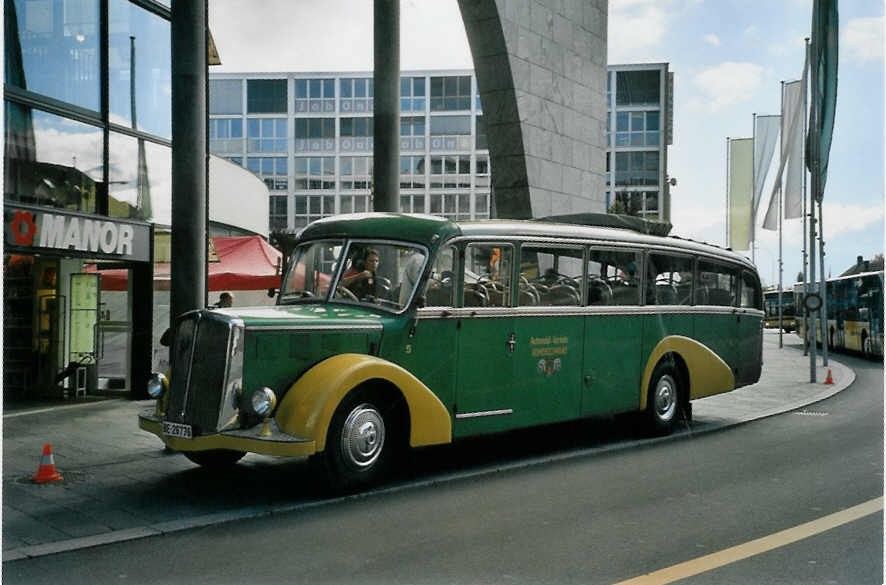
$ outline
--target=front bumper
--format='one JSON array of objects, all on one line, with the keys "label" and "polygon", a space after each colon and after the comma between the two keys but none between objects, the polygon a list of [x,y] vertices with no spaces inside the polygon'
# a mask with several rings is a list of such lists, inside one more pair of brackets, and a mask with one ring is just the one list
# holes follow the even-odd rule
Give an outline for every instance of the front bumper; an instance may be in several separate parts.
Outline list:
[{"label": "front bumper", "polygon": [[274,420],[269,420],[271,435],[264,437],[259,436],[263,425],[258,425],[249,429],[235,429],[207,435],[198,436],[191,439],[164,436],[162,418],[158,416],[153,407],[139,414],[139,426],[142,430],[155,434],[170,448],[181,451],[201,451],[219,449],[225,449],[269,455],[302,457],[313,455],[316,451],[315,440],[293,436],[281,431]]}]

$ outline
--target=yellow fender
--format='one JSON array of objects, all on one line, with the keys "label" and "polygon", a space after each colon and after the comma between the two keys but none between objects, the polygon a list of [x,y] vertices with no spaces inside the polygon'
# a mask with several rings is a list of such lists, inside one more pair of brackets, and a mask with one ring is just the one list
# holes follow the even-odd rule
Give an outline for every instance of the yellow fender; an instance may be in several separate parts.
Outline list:
[{"label": "yellow fender", "polygon": [[679,355],[684,361],[688,369],[690,380],[690,400],[730,391],[735,388],[735,381],[734,376],[730,368],[722,358],[706,346],[688,337],[674,335],[663,338],[652,351],[649,357],[644,371],[640,393],[640,405],[641,411],[646,408],[648,390],[651,376],[660,359],[667,353],[673,353]]},{"label": "yellow fender", "polygon": [[310,369],[291,386],[277,410],[275,420],[282,431],[297,436],[313,439],[318,452],[324,450],[329,425],[336,409],[341,401],[350,390],[369,380],[378,379],[389,381],[401,391],[407,402],[411,421],[410,445],[414,447],[448,443],[452,441],[452,425],[449,413],[439,398],[418,379],[400,366],[373,356],[358,354],[340,354],[324,360]]}]

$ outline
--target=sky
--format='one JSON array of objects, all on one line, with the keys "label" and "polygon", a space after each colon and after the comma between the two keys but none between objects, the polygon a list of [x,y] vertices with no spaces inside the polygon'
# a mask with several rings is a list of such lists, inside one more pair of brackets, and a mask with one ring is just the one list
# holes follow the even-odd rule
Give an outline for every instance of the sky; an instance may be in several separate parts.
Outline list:
[{"label": "sky", "polygon": [[[674,75],[674,142],[669,148],[668,175],[678,180],[672,192],[672,234],[726,246],[726,138],[752,137],[753,116],[780,113],[780,82],[800,78],[804,59],[804,38],[809,36],[812,0],[609,0],[608,64],[668,62]],[[858,254],[868,259],[884,250],[884,53],[882,0],[844,0],[839,3],[840,55],[836,121],[824,199],[825,269],[834,277],[855,263]],[[363,71],[372,70],[372,0],[209,0],[209,23],[223,63],[212,72]],[[401,69],[473,69],[473,64],[456,0],[401,0]],[[783,283],[791,283],[802,268],[802,224],[799,219],[786,221],[783,233]],[[755,259],[765,284],[778,283],[778,234],[758,227]],[[768,195],[764,193],[758,225],[762,223]]]}]

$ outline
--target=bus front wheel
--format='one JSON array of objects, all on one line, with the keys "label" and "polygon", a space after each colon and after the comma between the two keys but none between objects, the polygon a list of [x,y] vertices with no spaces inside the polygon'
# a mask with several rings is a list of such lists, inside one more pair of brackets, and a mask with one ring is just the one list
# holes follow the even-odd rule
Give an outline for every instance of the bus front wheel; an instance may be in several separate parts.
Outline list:
[{"label": "bus front wheel", "polygon": [[671,432],[678,415],[680,404],[680,377],[674,364],[670,359],[659,363],[654,370],[651,378],[647,401],[647,407],[646,411],[649,430],[653,435],[665,435]]}]

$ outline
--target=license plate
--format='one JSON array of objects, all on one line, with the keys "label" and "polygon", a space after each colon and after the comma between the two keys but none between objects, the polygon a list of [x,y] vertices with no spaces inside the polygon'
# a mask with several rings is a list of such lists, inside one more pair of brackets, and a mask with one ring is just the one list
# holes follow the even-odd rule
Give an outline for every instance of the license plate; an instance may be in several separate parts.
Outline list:
[{"label": "license plate", "polygon": [[167,436],[172,437],[191,439],[192,437],[192,429],[191,425],[163,421],[163,434]]}]

